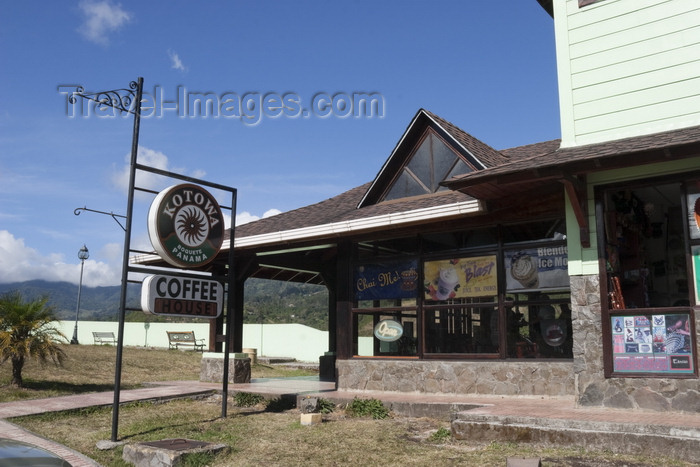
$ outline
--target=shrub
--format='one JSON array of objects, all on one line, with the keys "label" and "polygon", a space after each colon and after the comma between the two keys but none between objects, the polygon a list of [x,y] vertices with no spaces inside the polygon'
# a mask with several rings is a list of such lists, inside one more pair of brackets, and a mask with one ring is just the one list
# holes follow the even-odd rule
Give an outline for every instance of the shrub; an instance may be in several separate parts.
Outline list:
[{"label": "shrub", "polygon": [[389,411],[380,400],[374,399],[360,399],[356,397],[347,407],[346,412],[350,415],[356,417],[370,416],[374,419],[386,419],[389,415]]},{"label": "shrub", "polygon": [[319,412],[323,414],[328,414],[334,411],[335,409],[335,404],[331,401],[327,399],[321,398],[319,398],[318,404],[319,408]]},{"label": "shrub", "polygon": [[441,443],[447,441],[451,439],[451,431],[444,427],[440,427],[436,432],[432,433],[429,439],[432,442]]},{"label": "shrub", "polygon": [[244,407],[252,407],[264,401],[263,395],[244,392],[238,392],[234,394],[234,401],[237,406]]}]

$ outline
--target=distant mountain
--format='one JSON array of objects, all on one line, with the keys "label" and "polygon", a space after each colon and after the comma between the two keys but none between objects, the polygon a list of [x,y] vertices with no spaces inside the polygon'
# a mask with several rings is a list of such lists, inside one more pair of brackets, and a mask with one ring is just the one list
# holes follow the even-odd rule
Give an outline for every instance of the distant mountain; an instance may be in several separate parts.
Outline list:
[{"label": "distant mountain", "polygon": [[[77,305],[78,286],[67,282],[52,282],[40,280],[33,280],[24,282],[4,284],[0,284],[0,293],[17,290],[21,292],[22,296],[26,299],[33,299],[45,296],[49,298],[48,304],[53,307],[59,319],[66,320],[74,319]],[[81,299],[79,316],[81,320],[88,320],[109,321],[118,319],[118,314],[121,290],[121,286],[99,287],[87,287],[83,285],[81,291]],[[128,306],[139,306],[138,296],[140,289],[139,284],[130,284],[127,295],[128,301]]]},{"label": "distant mountain", "polygon": [[[328,294],[325,287],[306,284],[300,284],[254,279],[248,279],[245,286],[244,320],[248,323],[299,323],[323,330],[327,330]],[[16,290],[20,291],[24,299],[32,299],[48,295],[48,304],[53,307],[58,318],[62,320],[71,320],[75,318],[77,304],[78,286],[65,282],[51,282],[40,280],[0,284],[0,294]],[[82,285],[79,319],[97,321],[118,321],[119,304],[121,291],[121,286],[99,287],[89,287]],[[127,308],[140,308],[140,284],[129,284],[127,294]],[[138,311],[128,313],[128,321],[155,321],[154,317]]]}]

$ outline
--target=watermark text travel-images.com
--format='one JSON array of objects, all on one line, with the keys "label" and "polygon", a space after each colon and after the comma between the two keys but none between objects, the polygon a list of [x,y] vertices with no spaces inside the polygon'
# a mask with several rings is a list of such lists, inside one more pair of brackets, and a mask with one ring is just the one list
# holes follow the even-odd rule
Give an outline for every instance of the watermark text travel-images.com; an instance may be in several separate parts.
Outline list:
[{"label": "watermark text travel-images.com", "polygon": [[[184,85],[177,86],[176,91],[172,96],[168,96],[161,86],[155,85],[152,93],[144,92],[141,107],[141,118],[163,118],[167,116],[175,116],[181,118],[211,118],[238,119],[246,125],[256,125],[266,118],[274,119],[279,118],[383,118],[385,114],[385,99],[379,92],[317,92],[307,100],[295,92],[248,92],[244,93],[228,92],[218,93],[189,91]],[[58,92],[66,97],[65,113],[69,118],[84,117],[112,118],[125,115],[117,109],[92,100],[75,98],[77,89],[83,89],[78,85],[58,85]],[[130,109],[134,108],[135,102],[129,102]]]}]

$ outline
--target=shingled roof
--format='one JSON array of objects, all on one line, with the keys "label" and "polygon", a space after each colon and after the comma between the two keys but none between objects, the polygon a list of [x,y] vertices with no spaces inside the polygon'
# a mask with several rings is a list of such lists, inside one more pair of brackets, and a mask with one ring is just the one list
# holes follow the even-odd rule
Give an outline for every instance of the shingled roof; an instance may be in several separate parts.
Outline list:
[{"label": "shingled roof", "polygon": [[486,167],[494,167],[509,162],[509,158],[500,152],[444,119],[429,111],[422,109],[420,110],[428,115],[468,151],[472,154]]},{"label": "shingled roof", "polygon": [[576,147],[560,148],[558,140],[502,151],[511,161],[495,167],[458,176],[442,183],[446,187],[467,193],[479,199],[492,199],[509,196],[520,191],[525,183],[531,188],[549,183],[554,179],[573,176],[585,175],[593,172],[630,166],[630,156],[634,155],[634,166],[697,156],[700,152],[700,125],[671,131]]},{"label": "shingled roof", "polygon": [[[297,231],[299,238],[321,226],[328,226],[324,234],[336,237],[355,229],[364,220],[376,219],[376,223],[368,222],[361,227],[376,230],[395,222],[393,217],[417,213],[409,222],[432,222],[436,219],[422,218],[419,213],[455,205],[461,214],[478,212],[483,208],[477,201],[503,198],[536,189],[540,186],[552,186],[552,180],[604,170],[629,166],[629,158],[633,153],[635,165],[700,155],[700,126],[597,144],[560,149],[560,140],[553,140],[497,151],[432,112],[421,109],[409,126],[409,131],[418,118],[429,119],[487,166],[442,183],[453,191],[441,191],[433,194],[384,202],[366,203],[368,192],[377,181],[364,184],[327,200],[236,227],[237,246],[239,239],[249,239],[277,233]],[[455,215],[455,210],[442,215]],[[404,135],[397,147],[406,139]]]},{"label": "shingled roof", "polygon": [[[236,239],[265,235],[282,232],[301,231],[323,226],[329,226],[325,232],[336,237],[340,236],[343,226],[349,226],[354,222],[372,219],[377,219],[379,223],[384,222],[389,226],[392,222],[392,216],[406,215],[416,213],[413,222],[420,222],[421,217],[420,213],[431,210],[439,215],[439,207],[452,206],[463,213],[467,210],[479,211],[479,204],[472,197],[456,191],[444,191],[434,194],[380,203],[359,208],[357,204],[371,183],[367,183],[318,203],[238,226],[235,232]],[[367,229],[376,229],[378,224],[367,222]],[[360,230],[348,228],[346,232]]]},{"label": "shingled roof", "polygon": [[[295,239],[317,235],[333,235],[334,237],[364,228],[368,230],[388,227],[399,218],[406,223],[432,222],[441,215],[443,219],[453,216],[479,212],[483,207],[473,196],[457,191],[441,191],[432,194],[381,202],[368,202],[368,192],[379,183],[388,183],[392,176],[388,171],[401,165],[398,161],[393,167],[388,160],[373,182],[369,182],[324,201],[236,227],[236,246],[255,244],[254,238],[274,242],[274,234],[278,234],[278,242],[283,233],[296,232]],[[401,159],[395,154],[401,150],[405,151],[418,141],[417,135],[422,134],[428,125],[436,126],[453,140],[454,144],[477,159],[484,168],[473,173],[487,172],[554,151],[560,146],[557,140],[498,151],[462,130],[448,121],[424,109],[420,109],[389,158]],[[377,191],[383,190],[378,186]]]}]

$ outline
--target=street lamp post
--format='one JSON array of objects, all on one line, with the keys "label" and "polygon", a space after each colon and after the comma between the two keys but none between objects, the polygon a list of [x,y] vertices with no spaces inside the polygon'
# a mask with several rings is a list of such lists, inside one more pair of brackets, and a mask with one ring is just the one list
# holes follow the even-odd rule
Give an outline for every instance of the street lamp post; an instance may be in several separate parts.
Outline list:
[{"label": "street lamp post", "polygon": [[75,324],[74,329],[73,336],[70,342],[72,344],[79,344],[77,335],[78,333],[78,321],[80,305],[82,282],[84,263],[84,261],[89,258],[89,252],[86,246],[84,244],[78,253],[78,257],[81,261],[81,268],[79,284],[77,303],[76,311]]}]

